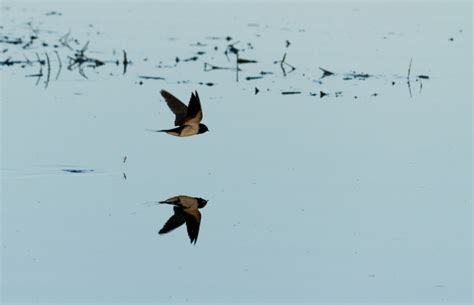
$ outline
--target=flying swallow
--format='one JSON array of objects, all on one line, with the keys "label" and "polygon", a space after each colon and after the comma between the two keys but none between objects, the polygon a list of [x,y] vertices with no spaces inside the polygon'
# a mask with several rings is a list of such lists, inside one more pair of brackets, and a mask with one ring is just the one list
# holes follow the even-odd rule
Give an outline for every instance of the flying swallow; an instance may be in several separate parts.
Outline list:
[{"label": "flying swallow", "polygon": [[174,213],[167,221],[164,225],[159,232],[159,234],[164,234],[169,232],[177,228],[186,223],[187,230],[190,242],[195,244],[197,240],[200,226],[201,218],[201,213],[197,210],[202,208],[206,205],[208,201],[204,199],[197,197],[192,197],[188,196],[180,195],[168,199],[164,201],[160,201],[160,203],[165,204],[169,204],[174,205]]},{"label": "flying swallow", "polygon": [[158,132],[165,132],[171,135],[181,137],[191,136],[207,132],[209,128],[205,125],[200,123],[203,117],[200,101],[197,91],[191,94],[191,97],[188,106],[187,106],[177,98],[167,91],[162,89],[160,92],[170,109],[176,116],[174,124],[178,127],[172,129],[160,130],[155,130]]}]

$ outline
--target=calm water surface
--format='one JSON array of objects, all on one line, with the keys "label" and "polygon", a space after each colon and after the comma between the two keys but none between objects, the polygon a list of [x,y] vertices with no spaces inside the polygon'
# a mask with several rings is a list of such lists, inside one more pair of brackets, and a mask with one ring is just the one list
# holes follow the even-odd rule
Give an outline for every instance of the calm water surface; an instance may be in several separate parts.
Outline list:
[{"label": "calm water surface", "polygon": [[[472,3],[421,3],[322,2],[308,3],[210,3],[20,2],[3,1],[1,11],[1,37],[22,38],[22,43],[0,42],[2,138],[2,244],[2,303],[227,302],[341,302],[472,303]],[[165,88],[187,102],[192,91],[198,89],[209,133],[189,138],[177,138],[147,130],[172,128],[174,118],[158,92]],[[152,204],[176,195],[186,195],[210,200],[203,209],[198,241],[191,246],[185,225],[163,236],[157,233],[173,212],[172,206]],[[100,66],[67,67],[71,57],[89,41],[84,54],[105,63]],[[236,74],[236,57],[229,44],[238,49],[239,58],[258,61],[241,65]],[[320,67],[336,73],[323,78]],[[284,72],[278,62],[286,52]],[[411,58],[410,88],[406,79]],[[32,35],[39,37],[25,47]],[[7,65],[13,60],[30,62]],[[228,68],[205,71],[211,66]],[[123,49],[128,54],[124,68]],[[44,65],[38,65],[36,53]]]}]

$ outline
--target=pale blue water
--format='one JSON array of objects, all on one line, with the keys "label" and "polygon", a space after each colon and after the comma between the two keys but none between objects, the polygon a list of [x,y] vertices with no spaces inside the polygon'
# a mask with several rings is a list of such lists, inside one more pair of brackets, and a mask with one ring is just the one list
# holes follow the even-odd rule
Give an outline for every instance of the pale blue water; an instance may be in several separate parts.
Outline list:
[{"label": "pale blue water", "polygon": [[[51,56],[50,83],[24,75],[37,74],[40,66],[1,66],[2,160],[2,249],[1,280],[3,303],[268,302],[472,303],[472,5],[468,3],[379,3],[362,2],[270,3],[152,3],[74,2],[40,3],[2,2],[0,35],[28,37],[32,31],[26,23],[30,21],[40,37],[31,48],[0,43],[0,61]],[[199,92],[209,133],[186,139],[146,131],[172,127],[173,118],[158,90],[165,88],[187,102],[193,89]],[[181,194],[210,199],[202,212],[202,222],[197,245],[190,245],[184,226],[164,236],[156,234],[172,213],[172,207],[148,204]],[[75,49],[90,41],[86,55],[96,58],[122,61],[123,48],[132,62],[124,75],[122,63],[84,69],[87,78],[65,68],[73,52],[64,47],[56,48],[64,65],[57,80],[58,64],[53,45],[67,32],[80,43],[70,42]],[[238,83],[234,70],[204,71],[204,62],[223,67],[235,67],[235,55],[224,56],[227,44],[237,41],[243,58],[259,61],[241,66]],[[284,77],[278,62],[286,51],[286,61],[297,69]],[[372,75],[364,80],[343,80],[350,71]],[[411,58],[411,97],[405,80]],[[338,73],[322,79],[318,66]],[[245,77],[259,76],[261,71],[274,73],[248,82]],[[183,62],[200,51],[207,52],[194,61]],[[299,95],[281,95],[282,91],[301,91]],[[142,79],[138,76],[162,77],[166,80]],[[70,173],[62,169],[87,170],[83,173]],[[416,75],[427,75],[430,79],[417,79]],[[62,14],[44,15],[52,10]],[[320,98],[320,91],[330,94]]]}]

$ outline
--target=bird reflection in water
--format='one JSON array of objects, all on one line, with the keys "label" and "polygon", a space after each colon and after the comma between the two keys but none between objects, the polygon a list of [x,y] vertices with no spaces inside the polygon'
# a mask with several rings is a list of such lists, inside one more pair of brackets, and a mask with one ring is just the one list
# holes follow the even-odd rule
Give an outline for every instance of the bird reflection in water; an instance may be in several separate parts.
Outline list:
[{"label": "bird reflection in water", "polygon": [[198,237],[201,219],[201,214],[198,210],[207,205],[208,200],[197,197],[195,197],[180,195],[158,202],[161,204],[168,204],[173,205],[174,213],[166,222],[159,232],[160,235],[165,234],[177,228],[186,223],[187,230],[190,242],[195,244]]}]

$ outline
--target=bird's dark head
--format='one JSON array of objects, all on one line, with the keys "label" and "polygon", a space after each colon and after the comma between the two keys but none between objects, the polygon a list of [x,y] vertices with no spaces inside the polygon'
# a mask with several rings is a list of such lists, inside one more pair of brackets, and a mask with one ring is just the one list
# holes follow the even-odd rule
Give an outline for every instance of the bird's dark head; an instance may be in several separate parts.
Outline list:
[{"label": "bird's dark head", "polygon": [[205,207],[208,201],[208,200],[203,199],[201,198],[197,198],[198,204],[198,208],[202,208]]},{"label": "bird's dark head", "polygon": [[201,134],[209,131],[208,127],[207,126],[203,124],[199,124],[199,129],[198,133]]}]

